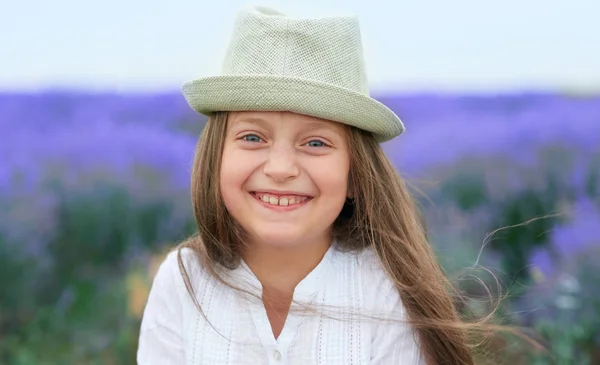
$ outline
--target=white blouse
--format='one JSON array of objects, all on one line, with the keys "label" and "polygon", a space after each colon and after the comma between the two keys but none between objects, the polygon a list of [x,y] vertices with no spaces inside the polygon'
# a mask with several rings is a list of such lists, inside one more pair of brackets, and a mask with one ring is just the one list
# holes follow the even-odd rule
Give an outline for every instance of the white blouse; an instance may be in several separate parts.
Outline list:
[{"label": "white blouse", "polygon": [[[310,313],[291,310],[279,337],[274,337],[264,306],[260,300],[227,287],[204,271],[191,250],[182,250],[182,257],[194,289],[195,295],[208,320],[206,321],[187,292],[177,261],[177,252],[171,252],[162,263],[154,280],[142,320],[137,359],[138,365],[218,365],[233,364],[308,365],[312,364],[335,365],[410,365],[425,364],[412,329],[407,325],[396,321],[405,315],[399,294],[384,272],[376,256],[369,250],[359,254],[343,253],[332,246],[319,264],[294,290],[294,300],[310,304],[315,311]],[[260,294],[260,282],[243,262],[240,267],[230,273],[227,280],[233,279],[236,286],[242,286]]]}]

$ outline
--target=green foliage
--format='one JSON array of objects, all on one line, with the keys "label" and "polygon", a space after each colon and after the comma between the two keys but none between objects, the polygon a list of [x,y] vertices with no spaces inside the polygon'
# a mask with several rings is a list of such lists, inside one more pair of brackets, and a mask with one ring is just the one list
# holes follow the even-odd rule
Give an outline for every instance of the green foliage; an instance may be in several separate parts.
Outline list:
[{"label": "green foliage", "polygon": [[[446,171],[439,177],[441,184],[437,198],[459,207],[462,214],[472,214],[471,235],[483,226],[482,234],[494,232],[490,239],[488,247],[502,255],[502,268],[507,281],[516,282],[526,285],[531,279],[527,267],[532,254],[535,250],[550,244],[550,231],[564,221],[563,204],[575,199],[577,188],[571,178],[574,173],[575,166],[573,154],[560,148],[550,148],[540,151],[535,169],[525,164],[509,163],[500,159],[484,158],[480,159],[470,158]],[[591,167],[586,190],[592,193],[595,176]]]},{"label": "green foliage", "polygon": [[[543,365],[558,364],[600,364],[600,264],[600,251],[591,251],[572,260],[569,271],[558,271],[553,275],[574,277],[580,290],[576,293],[565,293],[565,287],[551,281],[539,283],[531,276],[529,266],[533,253],[541,249],[552,251],[552,233],[562,225],[568,223],[576,199],[588,199],[600,207],[600,154],[583,168],[568,151],[558,148],[550,148],[541,152],[535,167],[513,164],[509,165],[487,159],[470,159],[440,174],[440,186],[435,188],[433,211],[445,217],[449,226],[438,226],[433,237],[443,266],[451,272],[463,272],[481,278],[492,291],[496,288],[496,281],[479,270],[470,269],[478,257],[484,261],[477,262],[485,267],[495,268],[489,257],[498,257],[501,268],[500,278],[504,284],[503,293],[509,295],[497,314],[515,325],[527,324],[543,339],[548,351],[529,355],[525,364]],[[458,286],[469,295],[486,298],[487,294],[472,276],[457,281]],[[493,232],[486,244],[473,242],[476,232],[482,236]],[[459,251],[453,249],[455,236],[462,237]],[[473,248],[486,248],[481,257],[473,252]],[[536,296],[538,300],[524,304],[524,297]],[[577,303],[575,308],[562,308],[570,302]],[[534,309],[544,309],[538,314]]]},{"label": "green foliage", "polygon": [[585,192],[588,196],[597,201],[599,208],[600,206],[600,152],[593,157],[587,171],[585,182]]},{"label": "green foliage", "polygon": [[139,198],[123,185],[98,181],[81,190],[66,189],[61,185],[53,185],[52,191],[57,199],[51,214],[55,221],[54,228],[45,243],[43,254],[51,265],[36,265],[36,258],[21,251],[20,246],[10,243],[0,235],[0,278],[12,278],[8,280],[2,279],[2,295],[0,299],[0,363],[10,365],[31,364],[130,364],[135,362],[139,323],[139,319],[128,313],[128,289],[123,279],[139,254],[161,249],[166,244],[174,243],[190,233],[193,226],[190,217],[182,219],[174,215],[175,201],[161,196]]},{"label": "green foliage", "polygon": [[531,363],[536,365],[557,364],[577,364],[592,365],[597,364],[600,354],[600,285],[600,247],[593,247],[574,259],[545,284],[545,288],[551,288],[548,292],[533,291],[532,295],[535,299],[532,304],[545,310],[534,316],[534,328],[548,343],[548,352],[544,354],[538,354],[531,357]]},{"label": "green foliage", "polygon": [[484,204],[488,200],[487,189],[483,176],[475,170],[469,169],[465,169],[462,174],[457,174],[445,180],[441,187],[440,192],[442,196],[452,199],[457,206],[464,211],[469,211]]},{"label": "green foliage", "polygon": [[489,247],[502,253],[503,270],[510,281],[516,281],[527,284],[531,278],[527,269],[532,253],[535,249],[550,244],[548,232],[559,222],[558,216],[549,216],[550,212],[556,211],[556,201],[554,196],[548,192],[527,189],[515,193],[496,203],[493,207],[495,213],[489,226],[491,231],[497,228],[503,229],[495,234],[490,243]]},{"label": "green foliage", "polygon": [[84,290],[74,287],[72,293],[79,298],[66,308],[47,306],[40,307],[33,315],[22,322],[20,327],[7,334],[0,345],[3,363],[10,364],[71,364],[80,363],[91,364],[114,363],[123,364],[134,363],[139,323],[137,319],[131,318],[127,313],[126,293],[122,285],[115,281],[112,286],[102,290]]}]

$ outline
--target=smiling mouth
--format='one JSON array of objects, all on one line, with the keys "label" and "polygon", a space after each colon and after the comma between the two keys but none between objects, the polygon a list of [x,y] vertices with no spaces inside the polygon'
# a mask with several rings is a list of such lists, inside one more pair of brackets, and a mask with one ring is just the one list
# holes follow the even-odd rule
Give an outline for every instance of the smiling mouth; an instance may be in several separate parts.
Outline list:
[{"label": "smiling mouth", "polygon": [[269,206],[278,207],[291,207],[300,206],[313,199],[309,196],[299,195],[276,195],[271,193],[253,192],[249,192],[253,197],[259,201]]}]

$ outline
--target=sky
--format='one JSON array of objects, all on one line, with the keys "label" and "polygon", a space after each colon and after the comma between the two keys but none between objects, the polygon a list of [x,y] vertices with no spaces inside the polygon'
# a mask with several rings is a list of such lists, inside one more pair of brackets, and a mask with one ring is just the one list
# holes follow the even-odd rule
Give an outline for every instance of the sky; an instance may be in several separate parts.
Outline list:
[{"label": "sky", "polygon": [[152,91],[177,89],[185,81],[219,72],[237,12],[242,8],[255,5],[269,6],[290,15],[309,16],[356,14],[360,22],[369,82],[373,90],[456,90],[460,91],[533,90],[554,90],[578,92],[600,92],[600,0],[506,0],[493,2],[477,0],[305,0],[301,1],[187,0],[110,0],[94,1],[60,0],[0,0],[0,90],[32,90],[52,88],[69,88],[118,91]]}]

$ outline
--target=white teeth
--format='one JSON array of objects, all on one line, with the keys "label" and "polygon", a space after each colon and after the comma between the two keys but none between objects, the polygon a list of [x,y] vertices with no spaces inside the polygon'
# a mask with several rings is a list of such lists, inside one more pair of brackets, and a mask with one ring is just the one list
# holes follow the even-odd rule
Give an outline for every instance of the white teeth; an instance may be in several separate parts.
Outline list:
[{"label": "white teeth", "polygon": [[307,198],[306,197],[290,196],[281,197],[265,194],[261,194],[256,194],[257,198],[268,204],[272,205],[287,206],[304,202]]}]

